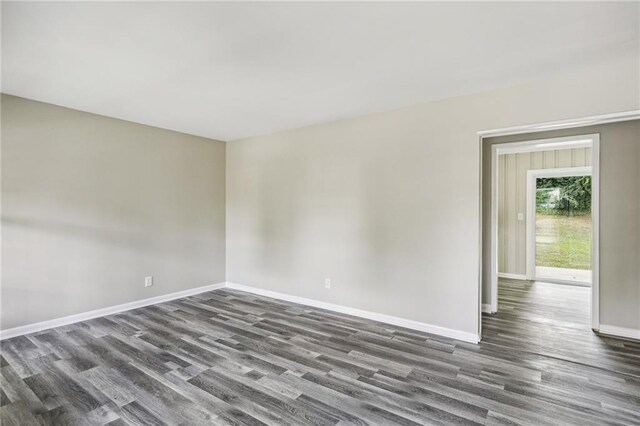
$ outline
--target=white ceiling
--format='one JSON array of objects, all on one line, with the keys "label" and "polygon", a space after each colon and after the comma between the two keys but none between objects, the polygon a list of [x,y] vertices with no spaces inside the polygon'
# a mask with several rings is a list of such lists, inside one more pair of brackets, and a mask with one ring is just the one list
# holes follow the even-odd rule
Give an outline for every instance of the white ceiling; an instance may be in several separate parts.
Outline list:
[{"label": "white ceiling", "polygon": [[2,2],[2,91],[10,94],[169,129],[224,140],[230,140],[400,107],[527,81],[613,59],[622,55],[639,55],[639,3],[477,3],[277,3],[53,2]]}]

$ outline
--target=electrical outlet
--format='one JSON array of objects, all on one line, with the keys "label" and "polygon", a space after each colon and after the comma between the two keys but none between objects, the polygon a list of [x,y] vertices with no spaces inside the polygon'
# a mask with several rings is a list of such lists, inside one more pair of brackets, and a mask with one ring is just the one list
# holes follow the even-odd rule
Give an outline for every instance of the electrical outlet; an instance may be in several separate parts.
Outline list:
[{"label": "electrical outlet", "polygon": [[519,221],[523,221],[524,219],[524,214],[522,213],[518,213],[517,217]]},{"label": "electrical outlet", "polygon": [[331,279],[327,278],[325,280],[325,288],[330,289],[331,287]]},{"label": "electrical outlet", "polygon": [[148,276],[146,277],[145,278],[145,287],[149,287],[153,285],[153,278],[152,276]]}]

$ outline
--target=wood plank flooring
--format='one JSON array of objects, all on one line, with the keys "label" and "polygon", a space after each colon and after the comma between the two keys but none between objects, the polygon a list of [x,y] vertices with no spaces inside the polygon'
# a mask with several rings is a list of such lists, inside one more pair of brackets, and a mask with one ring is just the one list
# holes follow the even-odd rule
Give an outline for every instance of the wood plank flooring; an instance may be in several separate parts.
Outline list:
[{"label": "wood plank flooring", "polygon": [[605,370],[640,376],[640,343],[598,335],[591,330],[590,313],[591,289],[587,287],[537,282],[501,279],[498,286],[499,296],[499,306],[498,313],[494,315],[485,315],[483,319],[483,343],[505,346],[527,352],[584,364]]},{"label": "wood plank flooring", "polygon": [[559,300],[552,313],[565,322],[555,327],[545,321],[544,290],[512,287],[500,288],[501,313],[484,317],[486,342],[475,345],[317,309],[225,289],[2,341],[1,350],[1,425],[66,424],[91,425],[313,425],[520,424],[574,424],[578,425],[640,424],[640,344],[613,339],[577,337],[571,331],[586,332],[575,325],[583,319],[583,312],[566,309]]}]

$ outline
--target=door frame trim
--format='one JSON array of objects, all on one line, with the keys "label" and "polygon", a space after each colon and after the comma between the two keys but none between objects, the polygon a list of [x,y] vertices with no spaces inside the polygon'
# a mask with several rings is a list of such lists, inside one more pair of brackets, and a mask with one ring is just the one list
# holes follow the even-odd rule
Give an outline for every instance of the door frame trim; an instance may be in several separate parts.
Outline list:
[{"label": "door frame trim", "polygon": [[[591,201],[593,230],[592,235],[592,296],[599,296],[598,287],[599,282],[596,263],[599,262],[599,234],[600,185],[600,135],[596,133],[514,142],[492,145],[491,150],[491,242],[490,301],[490,313],[498,313],[498,173],[498,155],[528,152],[545,151],[591,147],[591,164],[592,186]],[[527,225],[526,249],[526,279],[534,279],[535,274],[530,270],[531,264],[529,217],[529,194],[527,193],[526,221]],[[592,327],[596,330],[599,325],[599,309],[593,307],[599,307],[599,298],[592,300]],[[539,170],[528,170],[527,175],[527,192],[529,191],[530,185],[528,179],[529,172]],[[567,168],[574,171],[580,167]],[[549,171],[554,169],[538,169]]]},{"label": "door frame trim", "polygon": [[[582,134],[563,137],[549,138],[499,144],[491,146],[492,158],[491,222],[490,229],[491,240],[490,303],[490,313],[496,313],[498,309],[498,265],[497,261],[498,219],[498,155],[519,152],[525,152],[545,150],[570,149],[580,147],[591,146],[592,204],[592,251],[591,316],[591,326],[593,330],[599,331],[599,214],[599,200],[600,182],[599,173],[600,151],[599,146],[600,139],[599,134]],[[529,268],[529,237],[527,232],[527,278],[532,280]],[[526,222],[529,233],[529,213],[527,205]],[[526,189],[529,190],[529,182]]]},{"label": "door frame trim", "polygon": [[629,110],[620,112],[568,119],[509,127],[477,131],[481,143],[483,138],[514,135],[526,133],[530,133],[590,126],[616,122],[620,122],[640,119],[640,110]]},{"label": "door frame trim", "polygon": [[[483,216],[482,212],[483,206],[483,184],[484,180],[483,175],[483,139],[488,137],[513,135],[551,130],[567,129],[571,128],[596,125],[617,122],[621,122],[640,119],[640,109],[612,113],[588,116],[569,119],[545,122],[509,127],[478,131],[479,161],[479,194],[478,217],[479,222],[478,237],[478,279],[477,302],[478,328],[478,334],[481,339],[482,333],[483,293],[483,274],[484,252],[483,247],[484,241]],[[592,268],[594,274],[600,265],[593,265]],[[487,304],[484,304],[485,308],[483,312],[487,312]],[[597,148],[599,156],[599,143]],[[594,250],[600,249],[594,246]],[[599,306],[597,306],[599,315]]]}]

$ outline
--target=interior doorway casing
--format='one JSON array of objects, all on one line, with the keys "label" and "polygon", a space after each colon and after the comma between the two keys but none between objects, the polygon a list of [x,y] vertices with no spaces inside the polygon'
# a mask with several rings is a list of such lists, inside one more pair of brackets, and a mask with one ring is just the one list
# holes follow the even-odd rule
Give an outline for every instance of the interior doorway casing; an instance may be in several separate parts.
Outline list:
[{"label": "interior doorway casing", "polygon": [[[542,169],[527,170],[526,215],[526,279],[533,280],[537,279],[536,272],[536,205],[535,201],[536,191],[535,192],[537,178],[560,177],[583,176],[593,176],[591,165],[586,167],[575,167]],[[594,216],[592,212],[592,234],[594,230]],[[600,135],[590,135],[595,139]],[[595,240],[592,235],[592,243]],[[593,201],[593,190],[592,192],[592,203]],[[569,281],[565,284],[571,284]],[[592,264],[593,266],[593,259],[591,259]]]},{"label": "interior doorway casing", "polygon": [[[510,127],[501,127],[477,131],[479,154],[479,192],[478,221],[479,225],[478,258],[477,319],[479,340],[482,341],[483,321],[483,313],[490,313],[492,297],[490,285],[491,279],[491,264],[496,265],[496,256],[491,256],[492,233],[491,220],[491,191],[493,170],[491,166],[492,154],[490,139],[503,139],[514,141],[526,134],[536,134],[535,138],[544,138],[546,134],[553,136],[569,136],[578,133],[589,133],[600,132],[599,128],[606,129],[608,124],[640,120],[640,110],[636,109],[627,111],[596,115],[553,121],[543,121]],[[593,299],[597,302],[592,304],[592,328],[596,331],[620,337],[638,338],[636,330],[604,324],[599,324],[600,307],[599,285],[593,293]],[[600,277],[600,261],[592,265],[593,274],[599,281]],[[599,246],[593,246],[594,252],[599,250]],[[596,147],[599,156],[599,142]],[[584,131],[574,130],[584,127]],[[495,303],[497,308],[497,293]],[[599,161],[595,166],[600,167]],[[599,201],[594,205],[600,205]]]},{"label": "interior doorway casing", "polygon": [[[592,267],[591,328],[599,331],[599,275],[598,271],[599,259],[599,251],[598,247],[599,231],[599,134],[589,134],[556,138],[540,139],[491,145],[491,226],[490,235],[491,241],[490,248],[491,252],[490,291],[490,313],[498,312],[498,264],[497,260],[498,222],[498,155],[511,153],[543,151],[587,147],[591,147],[592,205],[592,248],[591,261]],[[529,277],[530,259],[531,253],[527,251],[527,274]],[[527,210],[527,235],[529,231],[531,217]],[[528,238],[526,247],[530,247]]]}]

